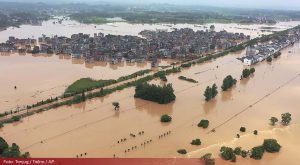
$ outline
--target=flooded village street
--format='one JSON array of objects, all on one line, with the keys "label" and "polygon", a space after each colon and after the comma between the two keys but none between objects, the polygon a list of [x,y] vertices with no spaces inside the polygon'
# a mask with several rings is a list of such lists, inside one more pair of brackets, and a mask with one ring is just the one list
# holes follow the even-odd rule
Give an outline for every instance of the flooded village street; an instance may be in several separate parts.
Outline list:
[{"label": "flooded village street", "polygon": [[[201,64],[197,64],[188,69],[182,69],[181,73],[172,74],[166,77],[175,90],[176,101],[170,104],[162,105],[134,98],[134,88],[129,88],[101,98],[92,99],[80,104],[62,107],[30,116],[25,118],[20,122],[9,124],[0,130],[0,134],[10,143],[17,142],[23,152],[28,150],[33,157],[70,157],[74,158],[79,155],[83,157],[119,157],[123,158],[144,157],[156,158],[161,157],[184,157],[175,151],[184,148],[189,152],[185,157],[198,158],[207,153],[212,152],[214,157],[218,157],[219,150],[222,145],[235,147],[240,146],[248,150],[262,143],[264,138],[276,138],[282,146],[280,153],[272,154],[265,154],[262,160],[257,161],[249,158],[244,159],[238,158],[238,162],[245,164],[292,164],[298,161],[296,149],[300,148],[300,144],[296,138],[300,135],[300,113],[299,109],[300,105],[300,42],[295,44],[281,51],[282,55],[271,62],[264,61],[253,66],[256,71],[254,75],[247,79],[239,80],[243,69],[248,67],[236,58],[245,56],[245,51],[230,54],[212,61]],[[87,77],[98,79],[108,79],[130,74],[139,70],[151,68],[151,63],[137,64],[122,63],[115,65],[100,62],[88,64],[84,60],[72,59],[68,56],[61,56],[53,55],[49,57],[11,54],[6,56],[0,56],[0,102],[4,111],[17,106],[35,102],[39,100],[62,94],[69,84],[80,78]],[[210,102],[205,102],[203,94],[206,87],[215,83],[220,87],[223,80],[227,75],[231,75],[238,80],[237,85],[227,92],[220,92],[216,99]],[[279,117],[284,112],[291,112],[293,119],[290,126],[284,127],[278,125],[270,127],[269,118],[273,116]],[[161,124],[160,117],[164,114],[170,114],[173,119],[171,123]],[[207,119],[211,122],[207,129],[196,127],[201,119]],[[195,84],[177,79],[180,75],[192,78],[199,82]],[[120,111],[115,112],[111,104],[117,100],[120,104]],[[202,145],[194,146],[189,143],[196,138],[201,138]],[[0,40],[6,40],[8,36],[1,35],[17,29],[9,29],[0,33]],[[246,127],[247,131],[241,134],[241,138],[237,139],[236,135],[242,126]],[[248,31],[252,38],[258,34],[259,28]],[[277,29],[288,28],[293,24],[285,25],[279,24]],[[216,158],[217,163],[227,164],[234,164]],[[160,65],[170,65],[169,61],[162,61]],[[132,30],[127,23],[117,23],[121,26],[126,26]],[[233,29],[237,32],[243,32],[248,30],[242,29]],[[164,84],[159,80],[152,80],[153,83]],[[253,135],[253,130],[258,130],[258,136]],[[231,29],[229,24],[219,26]],[[154,30],[162,27],[153,27],[149,25]],[[31,37],[36,34],[24,34]],[[136,33],[131,30],[128,34]],[[71,30],[67,33],[76,33]],[[135,138],[129,135],[136,134]],[[125,142],[119,141],[126,138]],[[49,31],[47,35],[53,35]],[[18,89],[12,89],[16,85]],[[215,132],[209,131],[215,128]],[[137,135],[143,130],[143,134]],[[109,25],[99,25],[104,27]]]}]

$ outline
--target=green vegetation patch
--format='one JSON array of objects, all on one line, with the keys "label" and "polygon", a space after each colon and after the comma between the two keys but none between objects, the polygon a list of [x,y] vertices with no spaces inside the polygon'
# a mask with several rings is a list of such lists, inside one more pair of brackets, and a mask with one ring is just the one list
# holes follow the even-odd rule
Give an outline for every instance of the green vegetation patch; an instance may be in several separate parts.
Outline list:
[{"label": "green vegetation patch", "polygon": [[204,119],[200,121],[198,125],[198,127],[207,128],[209,125],[209,121],[208,120],[204,120]]},{"label": "green vegetation patch", "polygon": [[226,91],[236,84],[237,80],[235,79],[230,75],[229,75],[223,80],[223,84],[222,87],[221,87],[223,91]]},{"label": "green vegetation patch", "polygon": [[30,156],[29,152],[27,152],[23,154],[20,152],[20,148],[19,147],[16,143],[12,143],[11,147],[1,136],[0,138],[0,158],[30,158]]},{"label": "green vegetation patch", "polygon": [[172,117],[168,115],[164,114],[166,115],[162,115],[160,121],[163,122],[171,122],[172,121]]},{"label": "green vegetation patch", "polygon": [[177,77],[181,80],[183,80],[194,83],[198,83],[199,82],[193,79],[182,76]]},{"label": "green vegetation patch", "polygon": [[195,139],[193,140],[192,140],[191,144],[194,145],[201,145],[201,140],[199,139]]},{"label": "green vegetation patch", "polygon": [[171,84],[160,86],[152,84],[152,85],[145,83],[141,84],[139,84],[136,86],[135,93],[134,97],[159,103],[160,104],[166,104],[171,102],[175,100],[176,98],[175,93],[174,95],[174,90]]},{"label": "green vegetation patch", "polygon": [[65,94],[72,94],[81,93],[85,91],[89,91],[93,89],[103,87],[116,83],[116,80],[94,80],[90,78],[83,78],[81,79],[76,81],[72,84],[66,89]]},{"label": "green vegetation patch", "polygon": [[271,153],[275,153],[280,151],[281,147],[280,143],[279,145],[276,139],[265,139],[263,143],[263,146],[266,151]]}]

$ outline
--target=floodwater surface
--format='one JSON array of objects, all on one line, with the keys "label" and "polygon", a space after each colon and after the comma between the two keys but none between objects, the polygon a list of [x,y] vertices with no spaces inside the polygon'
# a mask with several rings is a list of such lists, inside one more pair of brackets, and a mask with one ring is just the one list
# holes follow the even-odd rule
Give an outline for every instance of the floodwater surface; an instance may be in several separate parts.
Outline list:
[{"label": "floodwater surface", "polygon": [[[271,63],[263,62],[253,66],[257,70],[253,76],[244,80],[239,80],[242,71],[246,66],[236,59],[244,54],[243,52],[228,55],[210,62],[193,66],[189,69],[183,69],[181,73],[167,76],[168,82],[173,84],[176,96],[176,101],[166,105],[161,105],[151,102],[133,98],[135,88],[129,88],[102,98],[93,99],[81,104],[62,107],[25,118],[20,122],[7,125],[1,130],[1,135],[10,143],[15,142],[20,145],[23,152],[29,151],[33,157],[74,157],[84,155],[81,157],[123,157],[127,158],[136,157],[189,157],[198,158],[208,152],[213,153],[214,157],[218,157],[219,148],[223,145],[234,147],[240,146],[247,150],[262,143],[265,138],[276,138],[282,146],[280,153],[272,154],[265,154],[262,160],[257,161],[249,158],[245,159],[237,158],[238,162],[248,164],[280,164],[284,163],[297,164],[298,149],[300,145],[296,138],[300,134],[299,119],[300,111],[298,111],[300,94],[300,43],[294,45],[282,51],[282,55]],[[219,93],[215,100],[208,103],[204,101],[203,93],[207,85],[217,84],[220,90],[221,82],[227,75],[231,75],[238,80],[237,85],[229,91]],[[290,112],[293,120],[289,126],[284,127],[280,125],[270,126],[269,118],[273,116],[280,118],[281,113]],[[164,114],[170,114],[173,119],[171,123],[162,124],[159,117]],[[211,122],[207,129],[198,128],[197,125],[201,119],[207,119]],[[181,75],[198,80],[198,84],[189,83],[178,79]],[[195,138],[200,138],[202,143],[200,146],[193,146],[189,143]],[[120,112],[115,112],[111,103],[115,101],[120,102]],[[184,156],[178,154],[177,149],[186,149],[189,153]],[[245,133],[238,132],[241,126],[247,127]],[[253,135],[253,130],[258,130],[258,136]],[[232,164],[218,159],[216,162]],[[240,139],[235,138],[237,133],[241,135]],[[209,132],[215,127],[215,132]],[[145,133],[141,135],[137,134],[143,131]],[[126,138],[125,143],[120,140]],[[130,134],[136,135],[134,138]]]}]

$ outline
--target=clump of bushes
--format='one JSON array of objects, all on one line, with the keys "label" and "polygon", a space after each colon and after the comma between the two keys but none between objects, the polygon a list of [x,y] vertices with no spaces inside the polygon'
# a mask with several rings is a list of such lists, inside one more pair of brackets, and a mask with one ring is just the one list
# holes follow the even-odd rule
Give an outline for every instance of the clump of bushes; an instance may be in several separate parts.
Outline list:
[{"label": "clump of bushes", "polygon": [[240,130],[240,132],[246,132],[246,128],[245,127],[241,127]]},{"label": "clump of bushes", "polygon": [[220,155],[223,159],[228,160],[236,159],[235,158],[235,154],[233,149],[229,147],[223,146],[222,146],[220,150]]},{"label": "clump of bushes", "polygon": [[188,68],[192,66],[192,63],[184,63],[186,64],[182,64],[181,67],[184,68]]},{"label": "clump of bushes", "polygon": [[174,96],[174,91],[172,85],[170,84],[165,85],[161,86],[156,85],[152,84],[152,85],[145,83],[141,84],[139,84],[136,86],[135,93],[134,97],[156,102],[160,104],[166,104],[171,102],[175,100],[176,98],[175,94]]},{"label": "clump of bushes", "polygon": [[162,115],[160,121],[163,122],[171,122],[172,121],[172,117],[168,115],[164,114],[166,115]]},{"label": "clump of bushes", "polygon": [[180,149],[176,151],[180,154],[187,154],[187,151],[184,149]]},{"label": "clump of bushes", "polygon": [[215,165],[215,160],[216,159],[212,158],[212,154],[210,153],[206,153],[208,154],[203,155],[200,159],[204,161],[205,163],[205,165]]},{"label": "clump of bushes", "polygon": [[281,148],[281,146],[282,145],[278,144],[277,140],[273,139],[265,139],[263,143],[263,146],[266,151],[272,153],[279,152]]},{"label": "clump of bushes", "polygon": [[283,113],[285,114],[281,114],[281,119],[282,117],[281,122],[283,125],[288,125],[292,119],[291,116],[291,114],[289,113]]},{"label": "clump of bushes", "polygon": [[193,79],[182,76],[177,77],[181,80],[183,80],[194,83],[198,83],[199,82]]},{"label": "clump of bushes", "polygon": [[209,121],[204,119],[202,120],[198,123],[198,127],[207,128],[209,125]]},{"label": "clump of bushes", "polygon": [[247,78],[252,74],[255,72],[255,68],[246,69],[248,68],[244,69],[242,72],[242,76],[240,77],[244,78]]},{"label": "clump of bushes", "polygon": [[256,130],[254,130],[253,134],[256,135],[258,134],[258,131]]},{"label": "clump of bushes", "polygon": [[19,147],[16,143],[12,143],[11,147],[2,137],[0,137],[0,157],[3,158],[30,158],[30,156],[29,152],[27,152],[23,154],[20,152],[20,148]]},{"label": "clump of bushes", "polygon": [[224,77],[223,84],[221,87],[223,91],[227,91],[229,89],[234,85],[236,84],[237,80],[235,79],[230,75],[228,75],[225,79]]},{"label": "clump of bushes", "polygon": [[195,139],[193,140],[192,140],[191,144],[194,145],[201,145],[201,140],[199,139]]},{"label": "clump of bushes", "polygon": [[22,116],[14,116],[11,118],[14,122],[19,121],[20,121],[21,117]]},{"label": "clump of bushes", "polygon": [[270,120],[272,126],[273,126],[277,123],[275,122],[278,122],[278,119],[275,117],[271,117]]},{"label": "clump of bushes", "polygon": [[250,154],[250,158],[257,160],[262,159],[263,155],[265,151],[271,153],[279,152],[281,148],[280,144],[278,144],[277,140],[273,139],[265,139],[262,145],[254,147],[249,151],[244,150],[240,147],[235,147],[237,148],[233,149],[229,147],[222,146],[220,150],[220,155],[223,159],[228,160],[230,160],[234,162],[236,160],[236,156],[241,156],[244,158],[246,158],[248,156],[248,152]]},{"label": "clump of bushes", "polygon": [[208,86],[207,87],[204,94],[206,102],[207,101],[209,101],[217,96],[218,93],[216,84],[212,84],[214,85],[212,87]]},{"label": "clump of bushes", "polygon": [[264,152],[265,151],[263,146],[257,146],[252,148],[250,157],[256,160],[260,160],[263,156]]},{"label": "clump of bushes", "polygon": [[[289,113],[285,113],[281,114],[281,124],[286,126],[287,125],[291,122],[292,118],[291,119],[291,114]],[[270,120],[272,126],[273,126],[279,121],[278,118],[274,117],[272,117],[268,120]]]}]

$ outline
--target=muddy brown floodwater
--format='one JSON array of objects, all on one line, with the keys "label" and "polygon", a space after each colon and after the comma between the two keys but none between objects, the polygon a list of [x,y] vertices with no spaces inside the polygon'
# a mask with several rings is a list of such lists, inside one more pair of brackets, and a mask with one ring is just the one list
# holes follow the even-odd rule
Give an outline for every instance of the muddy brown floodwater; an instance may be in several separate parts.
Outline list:
[{"label": "muddy brown floodwater", "polygon": [[[300,144],[297,138],[300,134],[299,120],[300,94],[300,43],[296,44],[282,51],[282,55],[271,63],[263,62],[254,66],[256,70],[255,75],[246,80],[238,81],[237,85],[231,90],[226,92],[220,92],[214,101],[206,103],[203,96],[206,86],[215,83],[220,87],[223,78],[230,74],[239,80],[243,68],[247,68],[235,58],[243,56],[244,52],[232,54],[207,63],[196,65],[188,69],[183,69],[181,73],[168,76],[168,83],[172,83],[177,97],[175,102],[165,105],[160,105],[155,103],[133,98],[135,88],[129,88],[102,98],[93,99],[81,104],[62,107],[25,118],[20,122],[7,125],[0,130],[0,134],[10,143],[15,142],[20,145],[23,152],[29,151],[32,157],[74,157],[86,153],[86,157],[113,157],[113,156],[129,158],[134,157],[193,157],[197,158],[208,152],[213,153],[214,157],[218,157],[218,152],[221,146],[226,145],[233,147],[240,146],[246,149],[262,144],[264,138],[276,138],[282,146],[280,153],[272,154],[265,154],[262,160],[256,161],[249,158],[245,159],[238,158],[237,162],[245,164],[297,164]],[[54,63],[42,58],[36,58],[43,63],[37,63],[39,70],[33,69],[10,75],[12,79],[18,76],[27,76],[38,77],[51,78],[47,81],[55,81],[55,72],[64,72],[64,67],[72,67],[68,65],[58,65],[52,75],[44,74],[43,65],[55,65],[62,60],[53,59]],[[269,118],[273,116],[280,118],[280,113],[291,112],[293,120],[290,125],[286,127],[269,125]],[[101,76],[101,72],[88,70],[81,65],[75,68],[74,75],[89,73],[96,76]],[[168,124],[163,124],[159,121],[162,114],[170,114],[174,120]],[[197,124],[202,119],[207,119],[211,122],[207,129],[198,128]],[[192,78],[200,83],[195,84],[177,79],[181,75]],[[114,112],[111,102],[120,101],[120,112]],[[193,146],[189,143],[196,138],[201,138],[202,146]],[[32,88],[42,84],[34,77],[31,84],[26,84]],[[241,126],[246,127],[247,131],[241,134],[241,138],[235,138]],[[183,148],[189,152],[186,156],[179,155],[176,151]],[[130,71],[126,69],[121,71],[110,71],[117,75]],[[9,56],[15,60],[25,60],[30,57],[15,57]],[[219,164],[232,164],[218,159]],[[212,128],[216,128],[215,133],[208,133]],[[253,130],[258,130],[258,136],[253,135]],[[60,85],[68,81],[56,83]],[[125,143],[120,141],[126,137]],[[144,134],[138,135],[143,130]],[[11,73],[10,69],[5,73]],[[17,69],[12,66],[12,70]],[[134,138],[130,134],[136,135]]]},{"label": "muddy brown floodwater", "polygon": [[[75,59],[68,55],[36,55],[26,54],[28,55],[10,54],[2,53],[0,57],[0,103],[1,107],[0,112],[14,110],[18,107],[22,108],[27,105],[30,105],[39,101],[62,95],[68,85],[81,78],[90,77],[96,79],[116,79],[122,76],[131,74],[142,69],[151,69],[151,62],[139,63],[126,63],[125,61],[121,63],[113,65],[106,62],[98,62],[88,63],[81,59]],[[159,65],[164,66],[169,65],[173,62],[169,60],[162,60]],[[15,86],[18,88],[15,90]]]}]

